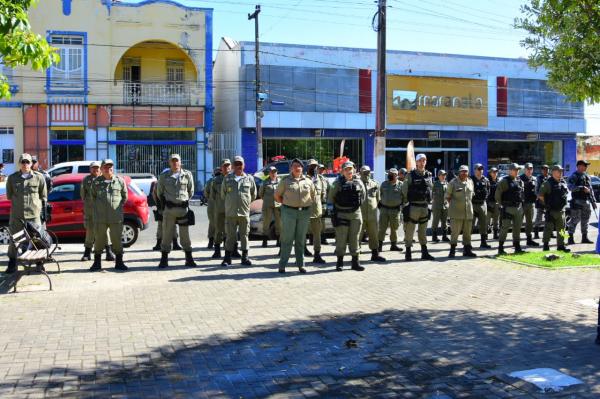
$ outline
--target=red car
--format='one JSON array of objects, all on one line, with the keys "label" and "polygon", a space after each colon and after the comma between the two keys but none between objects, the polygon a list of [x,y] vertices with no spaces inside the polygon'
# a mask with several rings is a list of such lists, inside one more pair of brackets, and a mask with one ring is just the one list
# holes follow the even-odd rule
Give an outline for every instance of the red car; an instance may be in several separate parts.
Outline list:
[{"label": "red car", "polygon": [[[55,233],[58,237],[79,238],[83,239],[85,235],[83,210],[84,206],[83,201],[80,196],[80,189],[81,183],[87,174],[64,174],[53,178],[53,188],[48,197],[48,201],[52,206],[51,222],[47,224],[47,229]],[[146,194],[127,176],[121,176],[126,182],[128,189],[128,199],[124,206],[124,224],[122,240],[124,246],[129,247],[137,241],[140,230],[147,229],[149,218],[149,209]],[[0,227],[7,227],[8,225],[11,204],[4,192],[0,197]],[[5,234],[0,234],[0,242],[7,243],[7,238]]]}]

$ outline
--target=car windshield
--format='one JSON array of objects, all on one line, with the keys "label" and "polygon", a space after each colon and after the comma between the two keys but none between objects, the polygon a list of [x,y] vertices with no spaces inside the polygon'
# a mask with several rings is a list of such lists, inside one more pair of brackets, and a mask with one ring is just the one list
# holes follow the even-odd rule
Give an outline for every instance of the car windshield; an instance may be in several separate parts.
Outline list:
[{"label": "car windshield", "polygon": [[131,190],[137,195],[141,196],[145,196],[144,192],[143,192],[137,184],[133,181],[131,181],[128,185]]}]

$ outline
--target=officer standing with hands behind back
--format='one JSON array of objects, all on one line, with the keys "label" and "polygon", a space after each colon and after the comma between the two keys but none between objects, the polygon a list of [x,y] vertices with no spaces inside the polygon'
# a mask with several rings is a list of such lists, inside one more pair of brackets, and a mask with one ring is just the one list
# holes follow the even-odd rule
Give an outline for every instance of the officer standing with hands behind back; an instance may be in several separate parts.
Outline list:
[{"label": "officer standing with hands behind back", "polygon": [[469,168],[465,165],[459,166],[459,175],[449,183],[446,197],[450,204],[448,212],[451,222],[451,236],[449,257],[454,258],[459,235],[462,231],[463,245],[463,255],[467,257],[477,257],[472,251],[471,234],[473,225],[474,209],[474,205],[472,202],[475,192],[474,183],[468,176]]},{"label": "officer standing with hands behind back", "polygon": [[367,233],[368,235],[368,243],[372,254],[371,261],[380,262],[385,262],[385,258],[379,255],[379,249],[377,211],[380,200],[380,192],[379,185],[375,180],[371,178],[371,168],[367,165],[361,166],[361,181],[362,181],[366,191],[366,197],[361,205],[361,209],[363,221],[363,229],[362,234]]},{"label": "officer standing with hands behind back", "polygon": [[402,182],[399,178],[399,174],[397,168],[391,168],[388,172],[386,181],[381,184],[380,189],[379,218],[379,234],[378,238],[379,244],[378,250],[380,254],[383,249],[383,244],[388,226],[390,229],[390,251],[403,251],[397,244],[398,240],[397,232],[400,226],[401,209],[403,200],[402,195]]},{"label": "officer standing with hands behind back", "polygon": [[267,247],[271,223],[274,219],[275,229],[278,243],[281,232],[281,204],[275,200],[275,192],[281,180],[278,176],[278,171],[274,166],[270,166],[267,171],[268,175],[267,179],[262,183],[259,189],[259,197],[262,198],[263,233],[262,248]]},{"label": "officer standing with hands behind back", "polygon": [[520,178],[523,182],[524,188],[523,209],[525,221],[525,230],[527,239],[526,244],[528,246],[539,247],[538,243],[534,241],[532,236],[533,232],[534,213],[535,205],[537,198],[538,189],[537,186],[537,180],[533,175],[533,163],[526,163],[524,173],[520,175]]},{"label": "officer standing with hands behind back", "polygon": [[500,204],[502,224],[499,239],[498,255],[505,255],[504,244],[510,228],[512,227],[513,244],[515,249],[515,253],[523,253],[520,243],[520,235],[523,218],[523,192],[524,194],[523,181],[518,177],[518,173],[521,167],[518,164],[514,163],[509,166],[509,174],[500,181],[497,187],[495,196],[497,204]]},{"label": "officer standing with hands behind back", "polygon": [[569,234],[568,245],[574,244],[574,235],[577,224],[581,222],[582,244],[587,244],[594,243],[588,237],[588,231],[589,221],[591,214],[591,210],[590,206],[596,209],[596,199],[591,184],[591,180],[588,174],[586,173],[589,163],[583,160],[579,160],[576,165],[577,169],[569,178],[567,182],[572,194],[571,207],[571,217],[568,229]]},{"label": "officer standing with hands behind back", "polygon": [[[84,254],[80,261],[87,261],[91,260],[91,254],[95,240],[94,219],[94,203],[91,191],[93,181],[101,174],[100,169],[100,162],[94,160],[90,165],[90,174],[85,177],[82,182],[80,188],[80,196],[84,203],[84,226],[86,233],[84,247]],[[107,247],[107,256],[106,260],[109,261],[109,255],[110,253]]]},{"label": "officer standing with hands behind back", "polygon": [[473,223],[475,223],[475,218],[478,222],[478,228],[481,238],[480,248],[484,249],[488,249],[492,247],[487,242],[487,231],[488,227],[487,212],[487,203],[486,201],[488,197],[490,189],[490,182],[483,174],[484,168],[482,164],[476,163],[474,166],[474,174],[471,178],[474,185],[474,195],[472,201],[474,218],[473,216]]},{"label": "officer standing with hands behind back", "polygon": [[565,208],[567,204],[568,188],[567,184],[562,177],[563,175],[563,168],[559,165],[552,166],[552,176],[543,183],[539,193],[539,200],[546,210],[543,238],[543,251],[549,251],[549,242],[553,231],[557,231],[557,250],[565,252],[571,252],[564,246],[564,238],[560,231],[565,230]]},{"label": "officer standing with hands behind back", "polygon": [[433,187],[432,214],[433,218],[432,225],[432,242],[439,243],[438,234],[438,227],[440,224],[440,231],[443,241],[445,242],[449,241],[447,235],[448,204],[446,196],[448,185],[446,178],[447,174],[445,170],[441,169],[438,172],[438,180],[435,181]]}]

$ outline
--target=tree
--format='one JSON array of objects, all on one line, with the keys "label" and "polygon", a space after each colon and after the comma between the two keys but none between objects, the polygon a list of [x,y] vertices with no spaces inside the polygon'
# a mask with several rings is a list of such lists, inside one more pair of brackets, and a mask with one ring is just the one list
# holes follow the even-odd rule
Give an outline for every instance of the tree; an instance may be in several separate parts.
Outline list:
[{"label": "tree", "polygon": [[[38,0],[0,0],[0,59],[3,64],[10,68],[29,65],[35,70],[41,70],[49,68],[54,63],[60,62],[55,48],[51,47],[43,37],[33,32],[29,23],[27,12]],[[0,74],[0,99],[11,97],[10,88],[6,76]]]},{"label": "tree", "polygon": [[550,86],[566,95],[570,100],[577,101],[589,100],[593,102],[600,102],[600,2],[596,0],[530,0],[529,4],[520,7],[524,17],[515,19],[515,27],[524,29],[529,33],[528,37],[522,41],[521,45],[530,51],[529,64],[533,67],[545,67],[548,71],[548,81]]}]

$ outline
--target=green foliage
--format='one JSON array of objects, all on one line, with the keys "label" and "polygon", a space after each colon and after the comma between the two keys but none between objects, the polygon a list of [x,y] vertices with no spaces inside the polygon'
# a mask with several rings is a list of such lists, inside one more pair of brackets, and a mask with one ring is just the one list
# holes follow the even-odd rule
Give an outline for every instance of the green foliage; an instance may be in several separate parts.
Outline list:
[{"label": "green foliage", "polygon": [[[560,252],[542,252],[536,251],[534,252],[528,252],[520,254],[512,254],[500,256],[497,258],[500,259],[517,262],[537,266],[551,268],[591,266],[600,266],[600,256],[595,254],[576,254]],[[555,254],[561,257],[559,259],[551,261],[545,259],[544,256],[550,254]]]},{"label": "green foliage", "polygon": [[593,102],[600,102],[600,2],[596,0],[529,0],[529,3],[520,8],[525,17],[515,19],[515,27],[526,30],[530,35],[520,44],[530,51],[529,62],[532,67],[545,67],[549,73],[549,85],[575,101],[584,101],[589,99]]},{"label": "green foliage", "polygon": [[[54,63],[59,62],[59,57],[55,49],[51,47],[43,37],[33,32],[28,20],[27,12],[38,0],[0,0],[0,54],[3,64],[12,68],[19,66],[29,65],[35,70],[41,70],[49,68]],[[0,99],[5,98],[10,98],[10,92],[8,82],[5,76],[0,74]]]}]

